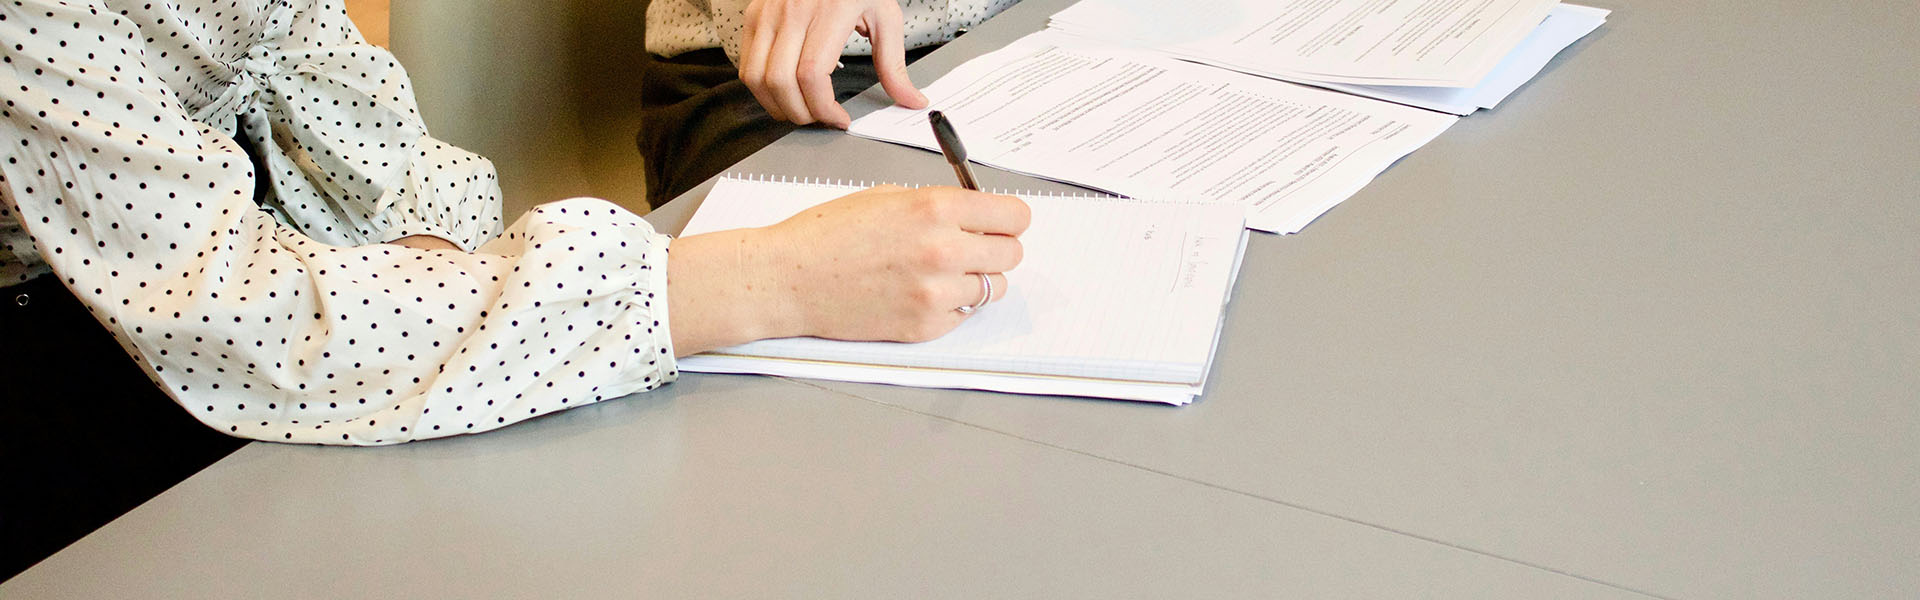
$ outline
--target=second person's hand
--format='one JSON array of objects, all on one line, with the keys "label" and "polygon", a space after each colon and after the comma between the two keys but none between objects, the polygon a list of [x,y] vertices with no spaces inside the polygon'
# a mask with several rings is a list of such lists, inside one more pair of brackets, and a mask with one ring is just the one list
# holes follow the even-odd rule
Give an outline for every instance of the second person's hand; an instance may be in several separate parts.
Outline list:
[{"label": "second person's hand", "polygon": [[909,108],[924,108],[929,101],[908,78],[905,57],[903,16],[897,0],[754,0],[746,9],[739,67],[740,78],[773,118],[798,124],[822,123],[844,129],[850,125],[851,118],[836,100],[831,76],[847,39],[856,32],[872,42],[874,64],[880,84],[894,101]]}]

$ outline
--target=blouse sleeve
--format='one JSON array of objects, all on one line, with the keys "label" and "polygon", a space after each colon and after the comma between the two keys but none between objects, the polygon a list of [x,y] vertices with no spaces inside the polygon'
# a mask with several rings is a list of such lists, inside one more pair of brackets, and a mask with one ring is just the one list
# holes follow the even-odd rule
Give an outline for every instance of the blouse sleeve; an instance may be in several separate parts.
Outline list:
[{"label": "blouse sleeve", "polygon": [[0,161],[0,200],[15,211],[41,257],[163,388],[202,422],[234,435],[264,440],[338,444],[384,444],[493,429],[527,418],[660,386],[676,376],[666,314],[666,239],[630,212],[599,200],[579,199],[540,206],[474,253],[420,250],[390,245],[339,246],[322,243],[255,204],[256,188],[272,184],[228,132],[192,118],[143,60],[142,34],[127,19],[94,3],[31,0],[0,4],[0,95],[0,127],[8,144]]}]

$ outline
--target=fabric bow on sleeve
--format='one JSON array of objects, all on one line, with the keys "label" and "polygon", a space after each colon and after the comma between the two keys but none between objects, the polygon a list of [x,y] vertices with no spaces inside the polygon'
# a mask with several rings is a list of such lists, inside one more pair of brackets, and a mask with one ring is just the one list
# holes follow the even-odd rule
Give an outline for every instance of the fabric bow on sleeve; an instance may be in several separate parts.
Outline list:
[{"label": "fabric bow on sleeve", "polygon": [[[409,173],[426,134],[403,69],[389,51],[368,44],[285,50],[269,40],[253,47],[244,58],[229,64],[234,74],[221,96],[194,113],[195,120],[228,130],[254,158],[258,172],[257,199],[283,221],[325,244],[347,246],[376,241],[406,218],[392,214],[396,204],[421,191],[409,182]],[[352,227],[338,227],[343,220]]]}]

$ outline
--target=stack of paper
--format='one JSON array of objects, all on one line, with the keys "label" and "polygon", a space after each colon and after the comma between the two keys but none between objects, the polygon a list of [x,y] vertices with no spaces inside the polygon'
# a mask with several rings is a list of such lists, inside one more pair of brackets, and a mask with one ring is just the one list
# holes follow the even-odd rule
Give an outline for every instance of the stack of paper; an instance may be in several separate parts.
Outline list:
[{"label": "stack of paper", "polygon": [[[1032,34],[997,51],[972,59],[924,89],[933,109],[942,110],[954,123],[973,160],[995,167],[1135,197],[1194,199],[1245,206],[1248,227],[1280,233],[1295,232],[1366,185],[1392,163],[1429,142],[1458,120],[1453,116],[1270,79],[1179,60],[1154,51],[1119,46],[1050,30]],[[849,131],[854,135],[936,150],[924,111],[892,106],[855,120]]]},{"label": "stack of paper", "polygon": [[1268,77],[1309,84],[1460,115],[1492,107],[1538,73],[1556,53],[1602,25],[1609,11],[1542,0],[1305,0],[1291,3],[1268,0],[1197,0],[1176,3],[1157,0],[1084,0],[1052,17],[1052,28],[1078,35],[1156,50],[1178,58]]},{"label": "stack of paper", "polygon": [[1483,79],[1476,86],[1459,88],[1443,87],[1370,86],[1321,82],[1314,85],[1403,104],[1465,116],[1482,109],[1491,109],[1535,77],[1559,52],[1603,25],[1611,11],[1578,5],[1562,4],[1555,7],[1545,20]]},{"label": "stack of paper", "polygon": [[[973,314],[959,328],[939,339],[917,344],[838,341],[808,338],[766,340],[681,359],[681,370],[697,372],[753,373],[929,387],[955,387],[1026,393],[1098,397],[1187,404],[1201,391],[1211,364],[1224,310],[1246,241],[1241,210],[1234,206],[1160,203],[1105,197],[1067,197],[1020,193],[1032,210],[1032,225],[1021,238],[1025,257],[1019,267],[1007,273],[1008,295]],[[857,186],[728,178],[717,183],[685,229],[685,235],[774,224],[811,206],[861,189]]]}]

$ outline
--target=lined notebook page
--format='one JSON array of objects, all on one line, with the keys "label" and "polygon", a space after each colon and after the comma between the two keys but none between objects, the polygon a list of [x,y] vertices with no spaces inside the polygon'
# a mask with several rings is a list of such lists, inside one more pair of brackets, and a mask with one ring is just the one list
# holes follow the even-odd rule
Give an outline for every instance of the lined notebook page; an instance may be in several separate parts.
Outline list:
[{"label": "lined notebook page", "polygon": [[[804,338],[765,340],[721,350],[716,354],[909,367],[1192,384],[1203,378],[1244,237],[1242,208],[1232,205],[1155,203],[1128,199],[1017,194],[1032,207],[1033,223],[1022,239],[1026,257],[1018,268],[1007,273],[1010,288],[1003,299],[985,307],[948,335],[925,343],[850,342]],[[852,185],[728,177],[717,183],[682,235],[775,224],[808,207],[862,189]]]}]

